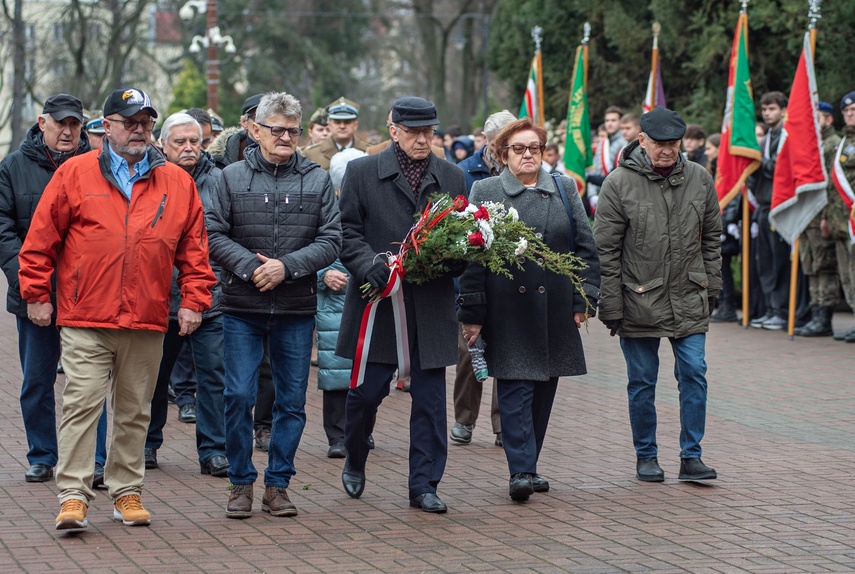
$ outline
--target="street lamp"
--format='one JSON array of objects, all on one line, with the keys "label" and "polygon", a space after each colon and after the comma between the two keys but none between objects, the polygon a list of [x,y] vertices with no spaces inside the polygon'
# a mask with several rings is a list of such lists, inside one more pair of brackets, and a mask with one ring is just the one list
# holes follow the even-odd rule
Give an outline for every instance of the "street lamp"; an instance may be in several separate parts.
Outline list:
[{"label": "street lamp", "polygon": [[207,49],[206,73],[207,79],[207,106],[216,113],[218,108],[219,69],[218,48],[222,45],[226,53],[233,54],[236,50],[232,37],[228,35],[223,36],[218,25],[217,6],[217,0],[189,0],[179,9],[179,17],[185,21],[189,21],[198,13],[206,13],[206,32],[205,36],[194,35],[189,48],[190,53],[199,53],[203,48]]}]

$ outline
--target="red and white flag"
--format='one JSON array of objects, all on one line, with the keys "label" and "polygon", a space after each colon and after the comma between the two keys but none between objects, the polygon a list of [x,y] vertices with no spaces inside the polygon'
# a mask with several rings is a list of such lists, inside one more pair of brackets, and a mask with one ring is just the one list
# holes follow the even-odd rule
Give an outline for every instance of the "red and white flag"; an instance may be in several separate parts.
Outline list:
[{"label": "red and white flag", "polygon": [[821,145],[821,131],[818,114],[818,99],[809,34],[805,33],[803,48],[792,87],[774,174],[770,218],[778,233],[792,245],[810,222],[827,204],[826,190],[828,181]]},{"label": "red and white flag", "polygon": [[855,244],[855,192],[842,169],[840,160],[847,138],[843,138],[840,143],[836,152],[833,164],[832,173],[832,180],[838,192],[849,211],[848,225],[851,241]]}]

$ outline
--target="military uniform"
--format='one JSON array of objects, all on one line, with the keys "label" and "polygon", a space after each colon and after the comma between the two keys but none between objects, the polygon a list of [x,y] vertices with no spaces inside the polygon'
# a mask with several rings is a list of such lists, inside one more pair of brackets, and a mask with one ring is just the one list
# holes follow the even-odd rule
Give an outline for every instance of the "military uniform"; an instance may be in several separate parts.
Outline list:
[{"label": "military uniform", "polygon": [[[826,209],[829,233],[834,241],[840,279],[846,301],[855,310],[855,245],[851,241],[848,226],[850,210],[845,204],[836,188],[832,188],[829,192],[829,203]],[[843,131],[844,142],[839,161],[844,174],[850,185],[855,186],[855,126],[846,126]],[[855,329],[853,329],[851,337],[855,343]]]},{"label": "military uniform", "polygon": [[[831,319],[834,308],[839,302],[840,282],[838,271],[835,242],[832,237],[823,237],[821,229],[821,221],[828,218],[824,210],[813,219],[802,234],[799,244],[799,258],[803,273],[809,277],[809,288],[812,319],[802,327],[795,329],[794,333],[799,336],[832,336]],[[830,175],[837,148],[841,139],[832,126],[822,129],[822,150],[827,171]],[[836,189],[831,182],[826,190],[830,202],[833,195],[840,199]]]},{"label": "military uniform", "polygon": [[[331,158],[344,149],[352,147],[361,151],[367,151],[368,143],[358,138],[355,135],[349,144],[343,147],[336,143],[332,135],[328,138],[317,144],[306,147],[301,152],[306,158],[318,164],[325,170],[329,171]],[[328,121],[338,120],[345,121],[354,121],[358,119],[358,104],[343,97],[341,97],[326,107]]]}]

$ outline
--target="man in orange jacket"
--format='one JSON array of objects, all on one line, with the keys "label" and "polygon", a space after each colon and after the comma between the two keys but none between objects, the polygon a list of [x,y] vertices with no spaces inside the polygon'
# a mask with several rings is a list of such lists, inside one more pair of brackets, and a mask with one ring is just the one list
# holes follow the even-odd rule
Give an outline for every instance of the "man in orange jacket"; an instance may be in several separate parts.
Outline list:
[{"label": "man in orange jacket", "polygon": [[55,523],[58,530],[86,528],[88,503],[96,497],[91,487],[97,421],[110,385],[113,413],[113,432],[105,469],[105,483],[114,502],[114,518],[128,525],[148,525],[151,520],[140,499],[144,474],[143,451],[168,314],[173,265],[178,268],[181,301],[178,319],[181,336],[191,333],[201,324],[201,312],[209,307],[216,279],[209,264],[203,207],[190,174],[166,161],[149,140],[157,113],[145,93],[134,88],[114,91],[104,104],[105,143],[101,149],[67,160],[54,175],[35,211],[29,233],[19,254],[21,297],[28,302],[28,318],[37,325],[48,325],[51,319],[51,275],[56,271],[57,326],[61,327],[62,361],[66,376],[56,478],[62,508]]}]

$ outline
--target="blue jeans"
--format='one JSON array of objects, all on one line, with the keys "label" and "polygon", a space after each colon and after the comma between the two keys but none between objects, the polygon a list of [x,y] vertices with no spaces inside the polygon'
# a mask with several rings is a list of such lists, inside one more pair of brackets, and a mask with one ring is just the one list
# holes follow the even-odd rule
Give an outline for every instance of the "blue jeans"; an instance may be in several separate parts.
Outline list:
[{"label": "blue jeans", "polygon": [[[41,464],[56,467],[58,454],[54,389],[57,377],[57,367],[60,357],[60,335],[55,323],[45,327],[38,326],[28,319],[18,316],[17,321],[19,352],[23,375],[20,399],[21,409],[28,445],[27,459],[30,465]],[[104,466],[106,459],[106,443],[107,419],[106,403],[97,427],[97,444],[95,461]]]},{"label": "blue jeans", "polygon": [[155,390],[151,405],[151,418],[146,439],[146,448],[159,449],[163,442],[163,429],[167,421],[168,405],[167,389],[169,380],[177,359],[182,350],[188,349],[195,369],[197,381],[197,418],[195,427],[198,460],[202,466],[215,456],[225,456],[224,400],[223,331],[222,315],[203,319],[198,329],[188,336],[180,336],[178,322],[171,319],[163,342],[163,352]]},{"label": "blue jeans", "polygon": [[252,463],[253,443],[253,409],[256,403],[258,384],[258,372],[266,342],[268,343],[275,395],[268,461],[264,479],[265,486],[287,488],[295,473],[294,458],[306,423],[305,404],[315,321],[314,316],[250,314],[227,313],[223,315],[225,382],[224,396],[226,433],[226,453],[231,465],[228,474],[231,483],[237,485],[254,484],[258,474]]},{"label": "blue jeans", "polygon": [[[659,338],[621,338],[621,346],[627,365],[629,414],[637,458],[656,457],[658,452],[656,440],[657,419],[654,401],[659,368]],[[674,374],[678,383],[681,431],[680,436],[681,458],[698,458],[702,455],[700,443],[704,435],[707,397],[705,350],[705,334],[696,334],[683,338],[669,338],[675,358]]]}]

